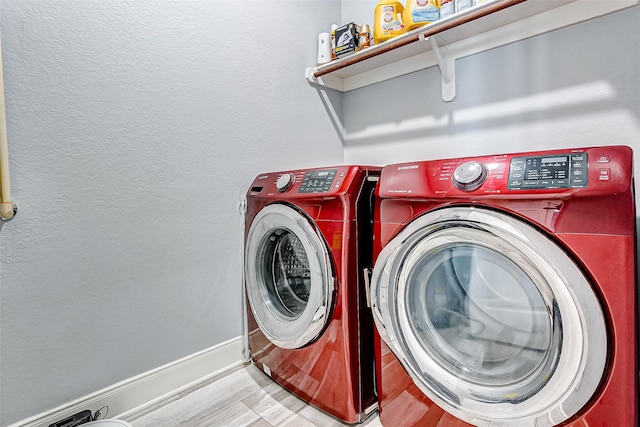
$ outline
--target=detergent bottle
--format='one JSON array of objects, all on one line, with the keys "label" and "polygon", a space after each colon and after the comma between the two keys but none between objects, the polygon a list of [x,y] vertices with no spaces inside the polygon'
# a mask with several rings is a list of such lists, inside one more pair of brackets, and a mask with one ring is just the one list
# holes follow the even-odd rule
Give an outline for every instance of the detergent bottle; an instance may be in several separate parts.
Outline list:
[{"label": "detergent bottle", "polygon": [[374,38],[375,44],[377,44],[384,41],[406,32],[406,30],[402,20],[402,15],[404,8],[399,1],[389,0],[379,0],[374,12]]},{"label": "detergent bottle", "polygon": [[440,17],[440,0],[408,0],[403,14],[403,20],[407,32],[413,29],[430,23],[439,19]]}]

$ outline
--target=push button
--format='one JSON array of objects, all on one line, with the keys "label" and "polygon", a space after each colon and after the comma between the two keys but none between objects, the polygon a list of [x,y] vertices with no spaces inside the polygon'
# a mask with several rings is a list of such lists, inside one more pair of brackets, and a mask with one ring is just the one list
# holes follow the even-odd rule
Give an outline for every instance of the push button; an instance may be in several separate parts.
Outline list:
[{"label": "push button", "polygon": [[609,181],[610,179],[610,169],[598,169],[598,180],[601,181]]}]

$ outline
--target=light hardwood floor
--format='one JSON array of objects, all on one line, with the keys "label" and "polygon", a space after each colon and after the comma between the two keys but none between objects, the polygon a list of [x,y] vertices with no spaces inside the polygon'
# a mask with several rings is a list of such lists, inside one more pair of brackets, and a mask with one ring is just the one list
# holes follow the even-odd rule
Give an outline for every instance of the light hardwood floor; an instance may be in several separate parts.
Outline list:
[{"label": "light hardwood floor", "polygon": [[[135,427],[155,427],[159,426],[174,427],[268,427],[272,426],[295,427],[343,427],[342,423],[301,400],[278,385],[252,365],[245,365],[169,398],[156,405],[129,416],[125,419]],[[376,414],[359,426],[366,427],[382,427]]]}]

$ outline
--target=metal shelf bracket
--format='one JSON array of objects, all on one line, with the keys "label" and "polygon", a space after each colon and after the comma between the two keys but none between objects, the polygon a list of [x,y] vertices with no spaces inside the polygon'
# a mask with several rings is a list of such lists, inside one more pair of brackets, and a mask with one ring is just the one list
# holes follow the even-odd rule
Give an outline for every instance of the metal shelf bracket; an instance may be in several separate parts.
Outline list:
[{"label": "metal shelf bracket", "polygon": [[451,55],[446,55],[443,57],[442,52],[446,53],[448,49],[447,46],[440,48],[436,41],[435,36],[427,37],[420,33],[419,38],[422,42],[428,40],[430,43],[441,73],[442,79],[442,99],[446,102],[452,102],[456,95],[455,86],[455,58]]}]

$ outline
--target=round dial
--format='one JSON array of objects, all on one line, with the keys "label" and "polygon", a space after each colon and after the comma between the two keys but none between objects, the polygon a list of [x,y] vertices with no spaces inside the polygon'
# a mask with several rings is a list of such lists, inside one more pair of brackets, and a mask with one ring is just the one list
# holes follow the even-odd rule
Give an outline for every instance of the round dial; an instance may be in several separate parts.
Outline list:
[{"label": "round dial", "polygon": [[466,162],[458,166],[455,170],[453,176],[453,182],[456,187],[464,191],[472,191],[480,187],[487,177],[487,170],[485,166],[478,162],[474,161]]},{"label": "round dial", "polygon": [[277,180],[276,183],[276,187],[279,193],[280,192],[284,192],[291,188],[295,181],[295,176],[290,173],[289,173],[281,175]]}]

